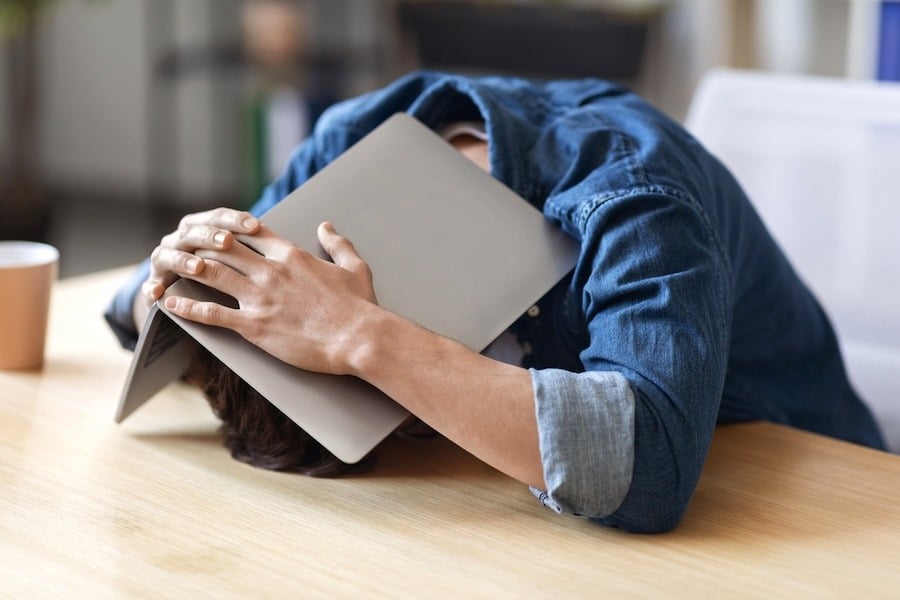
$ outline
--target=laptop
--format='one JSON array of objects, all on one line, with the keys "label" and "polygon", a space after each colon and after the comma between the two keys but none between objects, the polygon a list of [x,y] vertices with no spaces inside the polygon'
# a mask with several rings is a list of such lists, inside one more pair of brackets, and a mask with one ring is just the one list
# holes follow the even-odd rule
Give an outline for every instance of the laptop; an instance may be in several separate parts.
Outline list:
[{"label": "laptop", "polygon": [[[380,305],[435,332],[458,341],[480,352],[574,268],[579,245],[544,218],[540,211],[464,157],[439,136],[412,117],[401,113],[394,115],[263,215],[260,220],[300,247],[327,259],[316,238],[316,227],[323,221],[331,221],[339,233],[348,237],[371,268]],[[410,415],[407,411],[373,386],[354,377],[317,374],[288,365],[257,348],[232,331],[188,321],[168,313],[159,302],[151,310],[139,338],[115,416],[120,423],[164,387],[182,375],[197,345],[203,346],[343,462],[357,463]],[[230,300],[197,282],[181,278],[167,293],[222,302]]]}]

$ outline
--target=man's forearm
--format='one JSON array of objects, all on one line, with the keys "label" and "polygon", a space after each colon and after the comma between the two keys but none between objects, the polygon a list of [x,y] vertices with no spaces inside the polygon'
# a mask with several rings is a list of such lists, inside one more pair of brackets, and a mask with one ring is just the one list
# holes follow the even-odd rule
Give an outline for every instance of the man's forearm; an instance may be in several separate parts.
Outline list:
[{"label": "man's forearm", "polygon": [[354,374],[374,385],[443,435],[490,465],[526,484],[543,489],[544,481],[539,446],[531,376],[527,370],[489,359],[456,342],[435,334],[377,306],[373,306],[365,321],[366,327],[357,338],[348,360]]}]

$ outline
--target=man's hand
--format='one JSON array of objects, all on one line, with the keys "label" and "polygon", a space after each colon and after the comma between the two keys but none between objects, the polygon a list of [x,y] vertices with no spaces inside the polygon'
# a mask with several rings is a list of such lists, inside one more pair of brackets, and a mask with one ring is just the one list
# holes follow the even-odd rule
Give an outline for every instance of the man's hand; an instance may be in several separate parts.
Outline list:
[{"label": "man's hand", "polygon": [[197,250],[226,250],[232,245],[235,234],[251,235],[256,233],[260,226],[259,221],[249,213],[225,208],[218,208],[213,210],[187,215],[181,221],[176,231],[164,236],[151,254],[150,273],[135,300],[133,311],[136,327],[140,330],[151,305],[162,296],[167,288],[181,275],[186,276],[199,274],[204,267],[204,262],[194,255]]},{"label": "man's hand", "polygon": [[210,211],[187,215],[181,221],[177,230],[163,237],[151,256],[151,266],[149,278],[142,286],[143,293],[151,300],[156,300],[161,297],[167,287],[177,279],[177,275],[200,274],[205,264],[194,255],[197,250],[227,250],[232,244],[234,234],[255,234],[260,226],[259,221],[248,213],[225,208],[218,208]]},{"label": "man's hand", "polygon": [[339,235],[329,223],[323,223],[317,230],[319,242],[334,262],[323,260],[297,247],[264,225],[253,235],[237,235],[237,241],[225,249],[199,249],[191,256],[203,265],[194,269],[178,255],[168,264],[175,274],[195,280],[234,297],[240,307],[236,309],[182,297],[168,297],[165,306],[176,315],[198,322],[234,330],[250,342],[287,363],[312,371],[337,374],[348,374],[352,355],[368,316],[378,309],[369,267],[358,254],[350,241]]}]

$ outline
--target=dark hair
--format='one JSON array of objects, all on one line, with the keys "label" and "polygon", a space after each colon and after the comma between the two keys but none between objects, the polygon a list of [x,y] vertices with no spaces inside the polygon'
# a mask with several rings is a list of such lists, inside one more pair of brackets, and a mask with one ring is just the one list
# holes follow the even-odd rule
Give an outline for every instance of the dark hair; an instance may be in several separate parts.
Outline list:
[{"label": "dark hair", "polygon": [[371,454],[359,463],[353,465],[342,462],[208,351],[200,347],[193,356],[185,378],[202,390],[214,413],[222,422],[220,430],[224,436],[224,444],[233,458],[259,468],[281,471],[291,471],[315,477],[327,477],[367,470],[374,461]]}]

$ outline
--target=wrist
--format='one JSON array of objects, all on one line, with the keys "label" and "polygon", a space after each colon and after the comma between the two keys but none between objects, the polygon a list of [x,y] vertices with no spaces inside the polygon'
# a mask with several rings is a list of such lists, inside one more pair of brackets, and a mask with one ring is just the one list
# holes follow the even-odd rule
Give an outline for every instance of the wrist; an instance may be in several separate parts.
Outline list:
[{"label": "wrist", "polygon": [[148,316],[153,303],[141,290],[138,290],[132,302],[132,316],[135,328],[138,333],[140,333]]},{"label": "wrist", "polygon": [[390,357],[391,345],[399,343],[403,323],[409,323],[397,315],[376,304],[368,304],[357,313],[359,316],[349,337],[350,344],[346,352],[344,361],[347,373],[370,382],[377,376],[378,369],[383,367]]}]

